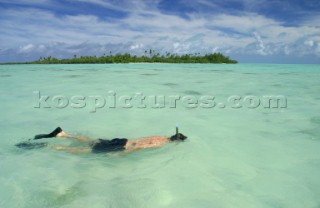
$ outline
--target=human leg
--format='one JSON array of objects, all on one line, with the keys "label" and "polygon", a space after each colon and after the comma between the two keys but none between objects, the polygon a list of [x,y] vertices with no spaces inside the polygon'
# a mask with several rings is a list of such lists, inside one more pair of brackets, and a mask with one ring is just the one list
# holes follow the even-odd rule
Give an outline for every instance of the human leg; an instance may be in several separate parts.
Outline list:
[{"label": "human leg", "polygon": [[59,127],[58,127],[50,133],[48,134],[43,134],[35,135],[34,140],[46,138],[49,138],[56,137],[56,135],[60,133],[61,131],[62,133],[62,129]]},{"label": "human leg", "polygon": [[74,138],[81,142],[91,142],[95,140],[84,136],[73,135],[65,133],[60,127],[58,127],[50,133],[48,134],[40,134],[35,136],[34,138],[35,140],[39,139],[48,138],[56,137],[65,138]]},{"label": "human leg", "polygon": [[72,147],[60,146],[54,145],[56,146],[52,146],[53,149],[58,150],[69,152],[74,154],[85,153],[89,153],[91,152],[91,148],[87,147]]},{"label": "human leg", "polygon": [[62,131],[56,135],[56,137],[65,138],[74,138],[81,142],[92,142],[96,139],[94,139],[87,137],[83,136],[75,135],[68,134],[63,131]]}]

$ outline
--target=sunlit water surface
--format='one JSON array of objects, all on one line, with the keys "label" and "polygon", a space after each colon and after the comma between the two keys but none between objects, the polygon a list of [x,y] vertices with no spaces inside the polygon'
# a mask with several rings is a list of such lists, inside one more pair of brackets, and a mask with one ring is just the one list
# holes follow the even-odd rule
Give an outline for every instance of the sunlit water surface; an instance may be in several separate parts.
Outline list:
[{"label": "sunlit water surface", "polygon": [[[28,207],[32,208],[53,207],[149,207],[282,207],[320,207],[320,65],[215,65],[131,64],[123,65],[114,65],[38,65],[0,66],[0,104],[1,108],[0,165],[0,207]],[[188,136],[187,142],[173,143],[161,148],[142,150],[131,154],[118,156],[97,154],[82,154],[76,155],[48,148],[29,150],[19,149],[13,145],[28,139],[39,133],[46,133],[59,126],[69,133],[86,135],[95,138],[111,138],[120,137],[135,138],[154,135],[173,135],[178,121],[181,132]],[[205,95],[214,97],[215,107],[187,105],[185,95],[197,100]],[[279,95],[286,99],[286,105],[272,106],[268,108],[262,96]],[[76,141],[53,138],[44,140],[52,145],[80,146]],[[146,96],[144,109],[132,100],[123,101],[123,96],[134,96],[138,92]],[[71,106],[73,96],[83,96],[85,104],[82,108]],[[158,108],[152,102],[152,96],[165,96],[165,104],[158,103]],[[235,100],[243,108],[235,108],[235,104],[227,100],[231,96],[240,96],[242,100]],[[254,98],[254,108],[243,100],[248,94]],[[175,108],[167,97],[180,96]],[[68,106],[62,108],[56,103],[59,99],[53,96],[60,96],[63,105],[68,101]],[[40,100],[37,91],[43,96],[49,96],[48,101]],[[98,109],[94,108],[94,97],[97,97]],[[114,97],[117,105],[112,109],[112,101]],[[256,105],[257,99],[261,100],[260,106]],[[106,105],[101,107],[105,99]]]}]

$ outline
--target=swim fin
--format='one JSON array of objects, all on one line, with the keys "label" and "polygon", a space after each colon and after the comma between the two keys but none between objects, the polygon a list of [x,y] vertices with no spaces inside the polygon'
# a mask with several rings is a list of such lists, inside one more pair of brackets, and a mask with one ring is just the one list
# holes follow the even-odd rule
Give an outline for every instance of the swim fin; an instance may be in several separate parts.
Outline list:
[{"label": "swim fin", "polygon": [[57,134],[63,131],[62,130],[60,127],[57,127],[55,130],[48,134],[40,134],[35,136],[34,139],[35,141],[36,139],[49,138],[56,137]]},{"label": "swim fin", "polygon": [[26,149],[37,149],[45,147],[49,144],[47,143],[43,143],[45,142],[39,143],[32,143],[29,141],[25,141],[27,142],[21,142],[15,145],[16,146],[19,148]]}]

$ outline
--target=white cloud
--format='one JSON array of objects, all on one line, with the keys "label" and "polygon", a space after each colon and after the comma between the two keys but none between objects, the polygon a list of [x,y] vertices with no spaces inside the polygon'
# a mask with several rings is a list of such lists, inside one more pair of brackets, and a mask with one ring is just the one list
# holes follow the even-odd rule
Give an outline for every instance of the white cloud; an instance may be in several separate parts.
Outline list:
[{"label": "white cloud", "polygon": [[142,44],[134,44],[136,45],[131,45],[130,48],[130,50],[134,50],[143,48],[144,45]]},{"label": "white cloud", "polygon": [[286,46],[284,48],[284,53],[287,55],[289,55],[293,52],[288,48],[290,47]]},{"label": "white cloud", "polygon": [[310,40],[306,41],[305,40],[304,44],[310,46],[310,47],[314,46],[315,42],[314,44],[314,41]]},{"label": "white cloud", "polygon": [[252,32],[263,29],[267,27],[280,25],[281,23],[271,19],[269,19],[263,16],[255,14],[249,13],[247,13],[240,16],[238,15],[231,15],[223,14],[215,16],[212,16],[212,20],[207,23],[211,26],[215,26],[218,27],[227,28],[231,29],[237,32],[244,33]]},{"label": "white cloud", "polygon": [[33,44],[30,44],[20,47],[19,52],[24,53],[31,51],[33,49],[34,49],[35,46]]},{"label": "white cloud", "polygon": [[216,47],[212,48],[212,53],[220,52],[219,51],[219,47]]},{"label": "white cloud", "polygon": [[255,36],[259,44],[258,45],[259,47],[257,51],[258,53],[265,56],[266,55],[271,54],[268,50],[263,41],[261,37],[258,33],[254,32],[254,36]]},{"label": "white cloud", "polygon": [[122,0],[108,0],[110,1],[102,0],[69,0],[67,1],[78,2],[82,2],[94,4],[110,9],[126,12],[135,13],[143,11],[147,11],[151,8],[155,8],[156,6],[160,1],[161,0],[136,0],[132,1]]}]

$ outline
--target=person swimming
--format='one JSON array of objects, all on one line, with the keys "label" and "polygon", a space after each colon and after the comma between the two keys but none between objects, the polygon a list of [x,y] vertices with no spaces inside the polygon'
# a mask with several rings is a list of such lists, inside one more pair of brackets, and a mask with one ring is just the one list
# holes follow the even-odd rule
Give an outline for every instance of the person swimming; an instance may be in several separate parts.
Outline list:
[{"label": "person swimming", "polygon": [[[178,125],[176,128],[176,134],[170,137],[162,136],[154,136],[134,139],[120,138],[115,138],[110,140],[106,139],[93,139],[83,136],[73,135],[65,133],[59,126],[55,130],[48,134],[40,134],[35,136],[33,140],[39,140],[39,139],[56,137],[61,138],[72,138],[76,139],[80,142],[84,142],[88,144],[87,147],[72,147],[53,145],[52,148],[58,150],[66,151],[72,153],[106,153],[120,151],[124,153],[128,153],[139,150],[147,148],[151,148],[160,147],[168,143],[173,142],[179,141],[184,141],[188,137],[178,132]],[[44,143],[30,143],[30,139],[28,142],[23,142],[16,145],[18,147],[28,149],[32,149],[33,144],[35,144],[35,148],[40,148],[46,146]]]}]

